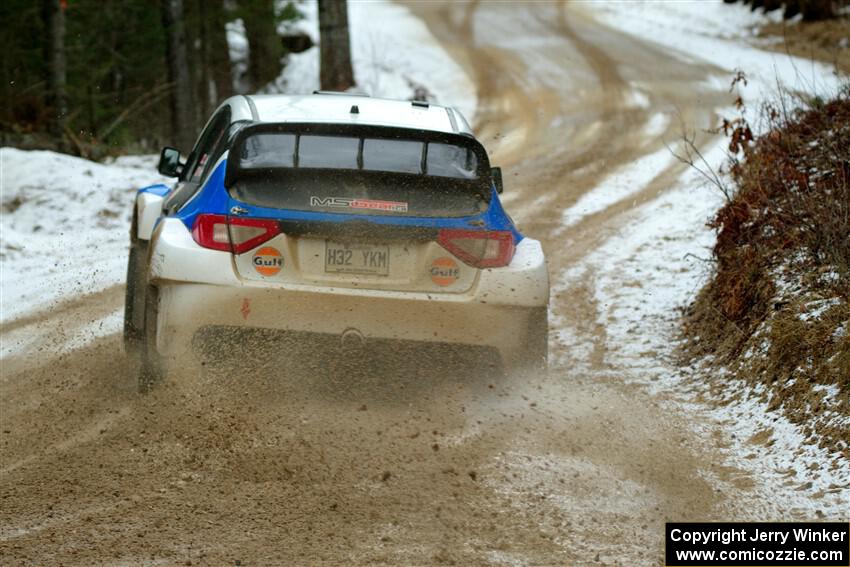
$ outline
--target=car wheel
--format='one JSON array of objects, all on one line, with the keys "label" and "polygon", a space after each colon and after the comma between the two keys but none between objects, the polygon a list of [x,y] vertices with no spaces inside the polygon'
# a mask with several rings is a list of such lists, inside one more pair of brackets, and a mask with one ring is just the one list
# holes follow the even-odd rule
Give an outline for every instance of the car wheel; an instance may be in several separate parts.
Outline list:
[{"label": "car wheel", "polygon": [[139,357],[138,374],[139,388],[140,392],[146,392],[163,379],[165,374],[163,361],[156,348],[157,338],[157,326],[159,295],[156,286],[148,285],[145,290],[144,307],[144,323],[137,355]]},{"label": "car wheel", "polygon": [[548,307],[543,307],[532,310],[529,319],[527,353],[526,365],[528,370],[542,374],[546,374],[548,370]]},{"label": "car wheel", "polygon": [[145,263],[147,259],[148,241],[134,240],[131,245],[129,253],[125,291],[125,302],[123,335],[125,351],[130,357],[137,352],[143,333],[145,311]]}]

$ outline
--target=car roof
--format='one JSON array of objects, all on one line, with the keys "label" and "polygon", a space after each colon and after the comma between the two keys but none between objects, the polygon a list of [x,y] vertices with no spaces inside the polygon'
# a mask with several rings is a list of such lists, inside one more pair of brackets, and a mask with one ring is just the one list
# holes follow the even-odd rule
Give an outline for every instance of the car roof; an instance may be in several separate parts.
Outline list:
[{"label": "car roof", "polygon": [[428,103],[379,98],[345,93],[318,93],[310,95],[239,95],[224,102],[232,107],[232,121],[248,119],[257,122],[300,122],[362,124],[428,130],[441,132],[471,134],[471,129],[467,121],[456,109]]}]

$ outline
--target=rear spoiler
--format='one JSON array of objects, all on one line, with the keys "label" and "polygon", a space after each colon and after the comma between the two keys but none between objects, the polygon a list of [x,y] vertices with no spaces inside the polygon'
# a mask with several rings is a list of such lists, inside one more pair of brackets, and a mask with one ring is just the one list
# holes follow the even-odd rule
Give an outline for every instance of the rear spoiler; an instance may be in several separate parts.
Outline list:
[{"label": "rear spoiler", "polygon": [[[361,138],[392,139],[444,143],[466,148],[472,151],[477,159],[477,179],[488,187],[492,186],[491,172],[488,155],[482,144],[469,134],[443,132],[428,130],[372,125],[329,123],[307,123],[287,122],[285,123],[253,123],[242,128],[236,135],[231,145],[224,181],[225,187],[231,188],[240,177],[240,158],[246,140],[258,134],[270,133],[291,134],[299,135],[304,134]],[[358,158],[358,163],[362,163],[362,153]],[[292,168],[290,165],[282,168]],[[359,151],[362,152],[362,143]]]}]

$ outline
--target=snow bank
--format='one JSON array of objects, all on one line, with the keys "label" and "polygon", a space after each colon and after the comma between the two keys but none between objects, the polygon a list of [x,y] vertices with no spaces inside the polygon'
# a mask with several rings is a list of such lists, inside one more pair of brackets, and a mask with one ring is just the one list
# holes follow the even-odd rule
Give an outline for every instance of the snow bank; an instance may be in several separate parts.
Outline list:
[{"label": "snow bank", "polygon": [[748,92],[745,101],[755,103],[773,95],[777,88],[777,81],[791,90],[828,95],[836,93],[840,82],[832,66],[784,54],[761,50],[752,45],[759,26],[782,17],[778,11],[767,15],[753,11],[741,3],[731,5],[723,4],[722,0],[681,0],[673,2],[662,2],[650,0],[634,0],[629,2],[588,2],[581,5],[596,18],[616,29],[666,47],[669,54],[688,62],[706,62],[728,72],[719,79],[728,86],[733,71],[742,70],[758,87]]},{"label": "snow bank", "polygon": [[[109,165],[48,151],[24,151],[12,148],[0,148],[0,205],[3,209],[0,230],[0,321],[7,322],[27,312],[49,309],[60,301],[85,295],[123,282],[125,276],[129,227],[134,193],[138,188],[166,181],[155,170],[157,156],[131,156],[120,158]],[[4,352],[13,347],[6,336],[3,347]],[[103,332],[110,332],[118,328],[114,317],[111,326]]]},{"label": "snow bank", "polygon": [[[625,371],[617,377],[640,383],[683,412],[703,415],[692,423],[708,428],[697,435],[726,430],[726,462],[739,469],[754,472],[762,508],[728,511],[741,519],[840,517],[846,510],[850,477],[850,462],[807,442],[800,429],[760,400],[762,392],[741,382],[734,390],[736,394],[717,403],[716,392],[709,392],[705,366],[681,369],[672,358],[679,325],[679,310],[690,302],[709,274],[709,265],[700,258],[708,258],[716,236],[704,225],[723,202],[720,193],[706,186],[698,171],[689,170],[664,194],[632,211],[619,225],[617,235],[557,278],[552,291],[557,294],[593,281],[599,323],[606,331],[605,367]],[[778,83],[800,92],[828,94],[836,90],[839,82],[828,66],[761,50],[749,45],[755,27],[766,20],[741,5],[723,5],[721,0],[672,2],[591,2],[580,5],[600,20],[628,34],[663,45],[671,55],[716,66],[721,71],[706,80],[725,90],[735,69],[745,70],[749,83],[741,92],[751,108],[774,96]],[[648,185],[664,161],[654,153],[615,173],[563,214],[565,228],[621,199],[628,191]],[[559,330],[556,340],[568,346],[569,360],[560,361],[592,373],[593,345],[564,319],[555,322]],[[725,160],[724,140],[717,138],[702,151],[716,171]],[[711,481],[732,495],[736,489],[733,482],[714,476]],[[717,109],[718,114],[730,116],[728,109]],[[699,130],[712,125],[692,125]]]},{"label": "snow bank", "polygon": [[[619,232],[577,266],[561,274],[552,291],[561,293],[590,276],[595,283],[595,302],[599,306],[597,323],[606,327],[606,364],[625,371],[624,379],[641,384],[691,415],[702,414],[704,419],[695,419],[693,423],[715,424],[716,429],[728,432],[727,464],[756,473],[759,483],[756,489],[764,506],[758,510],[734,510],[738,518],[785,518],[790,510],[810,518],[818,512],[838,517],[848,495],[835,487],[850,485],[850,462],[806,442],[799,428],[759,400],[761,393],[740,383],[740,398],[725,400],[723,405],[706,404],[701,401],[714,399],[701,367],[680,369],[671,357],[678,329],[680,309],[690,301],[706,279],[708,267],[699,257],[708,257],[715,236],[704,223],[722,203],[722,197],[705,187],[697,171],[689,170],[679,179],[674,188],[641,208],[620,228]],[[570,354],[579,359],[569,363],[591,371],[592,348],[573,347],[580,330],[571,328],[565,319],[560,321],[562,335],[557,339],[570,346]],[[716,145],[706,156],[710,162],[719,163],[724,157],[722,146]],[[762,431],[769,432],[769,443],[755,444],[749,441]],[[728,493],[736,489],[718,478],[710,479]]]}]

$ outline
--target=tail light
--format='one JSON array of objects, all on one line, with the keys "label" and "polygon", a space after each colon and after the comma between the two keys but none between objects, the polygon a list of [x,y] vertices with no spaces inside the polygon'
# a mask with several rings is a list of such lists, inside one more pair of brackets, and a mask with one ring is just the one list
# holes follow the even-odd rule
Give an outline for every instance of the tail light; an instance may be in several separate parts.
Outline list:
[{"label": "tail light", "polygon": [[239,254],[248,251],[278,235],[281,231],[278,221],[266,219],[255,219],[213,214],[201,214],[196,218],[192,231],[194,240],[202,247]]},{"label": "tail light", "polygon": [[480,268],[489,268],[507,266],[511,261],[516,250],[512,233],[508,231],[484,231],[445,229],[439,232],[438,243],[444,248],[468,265]]}]

